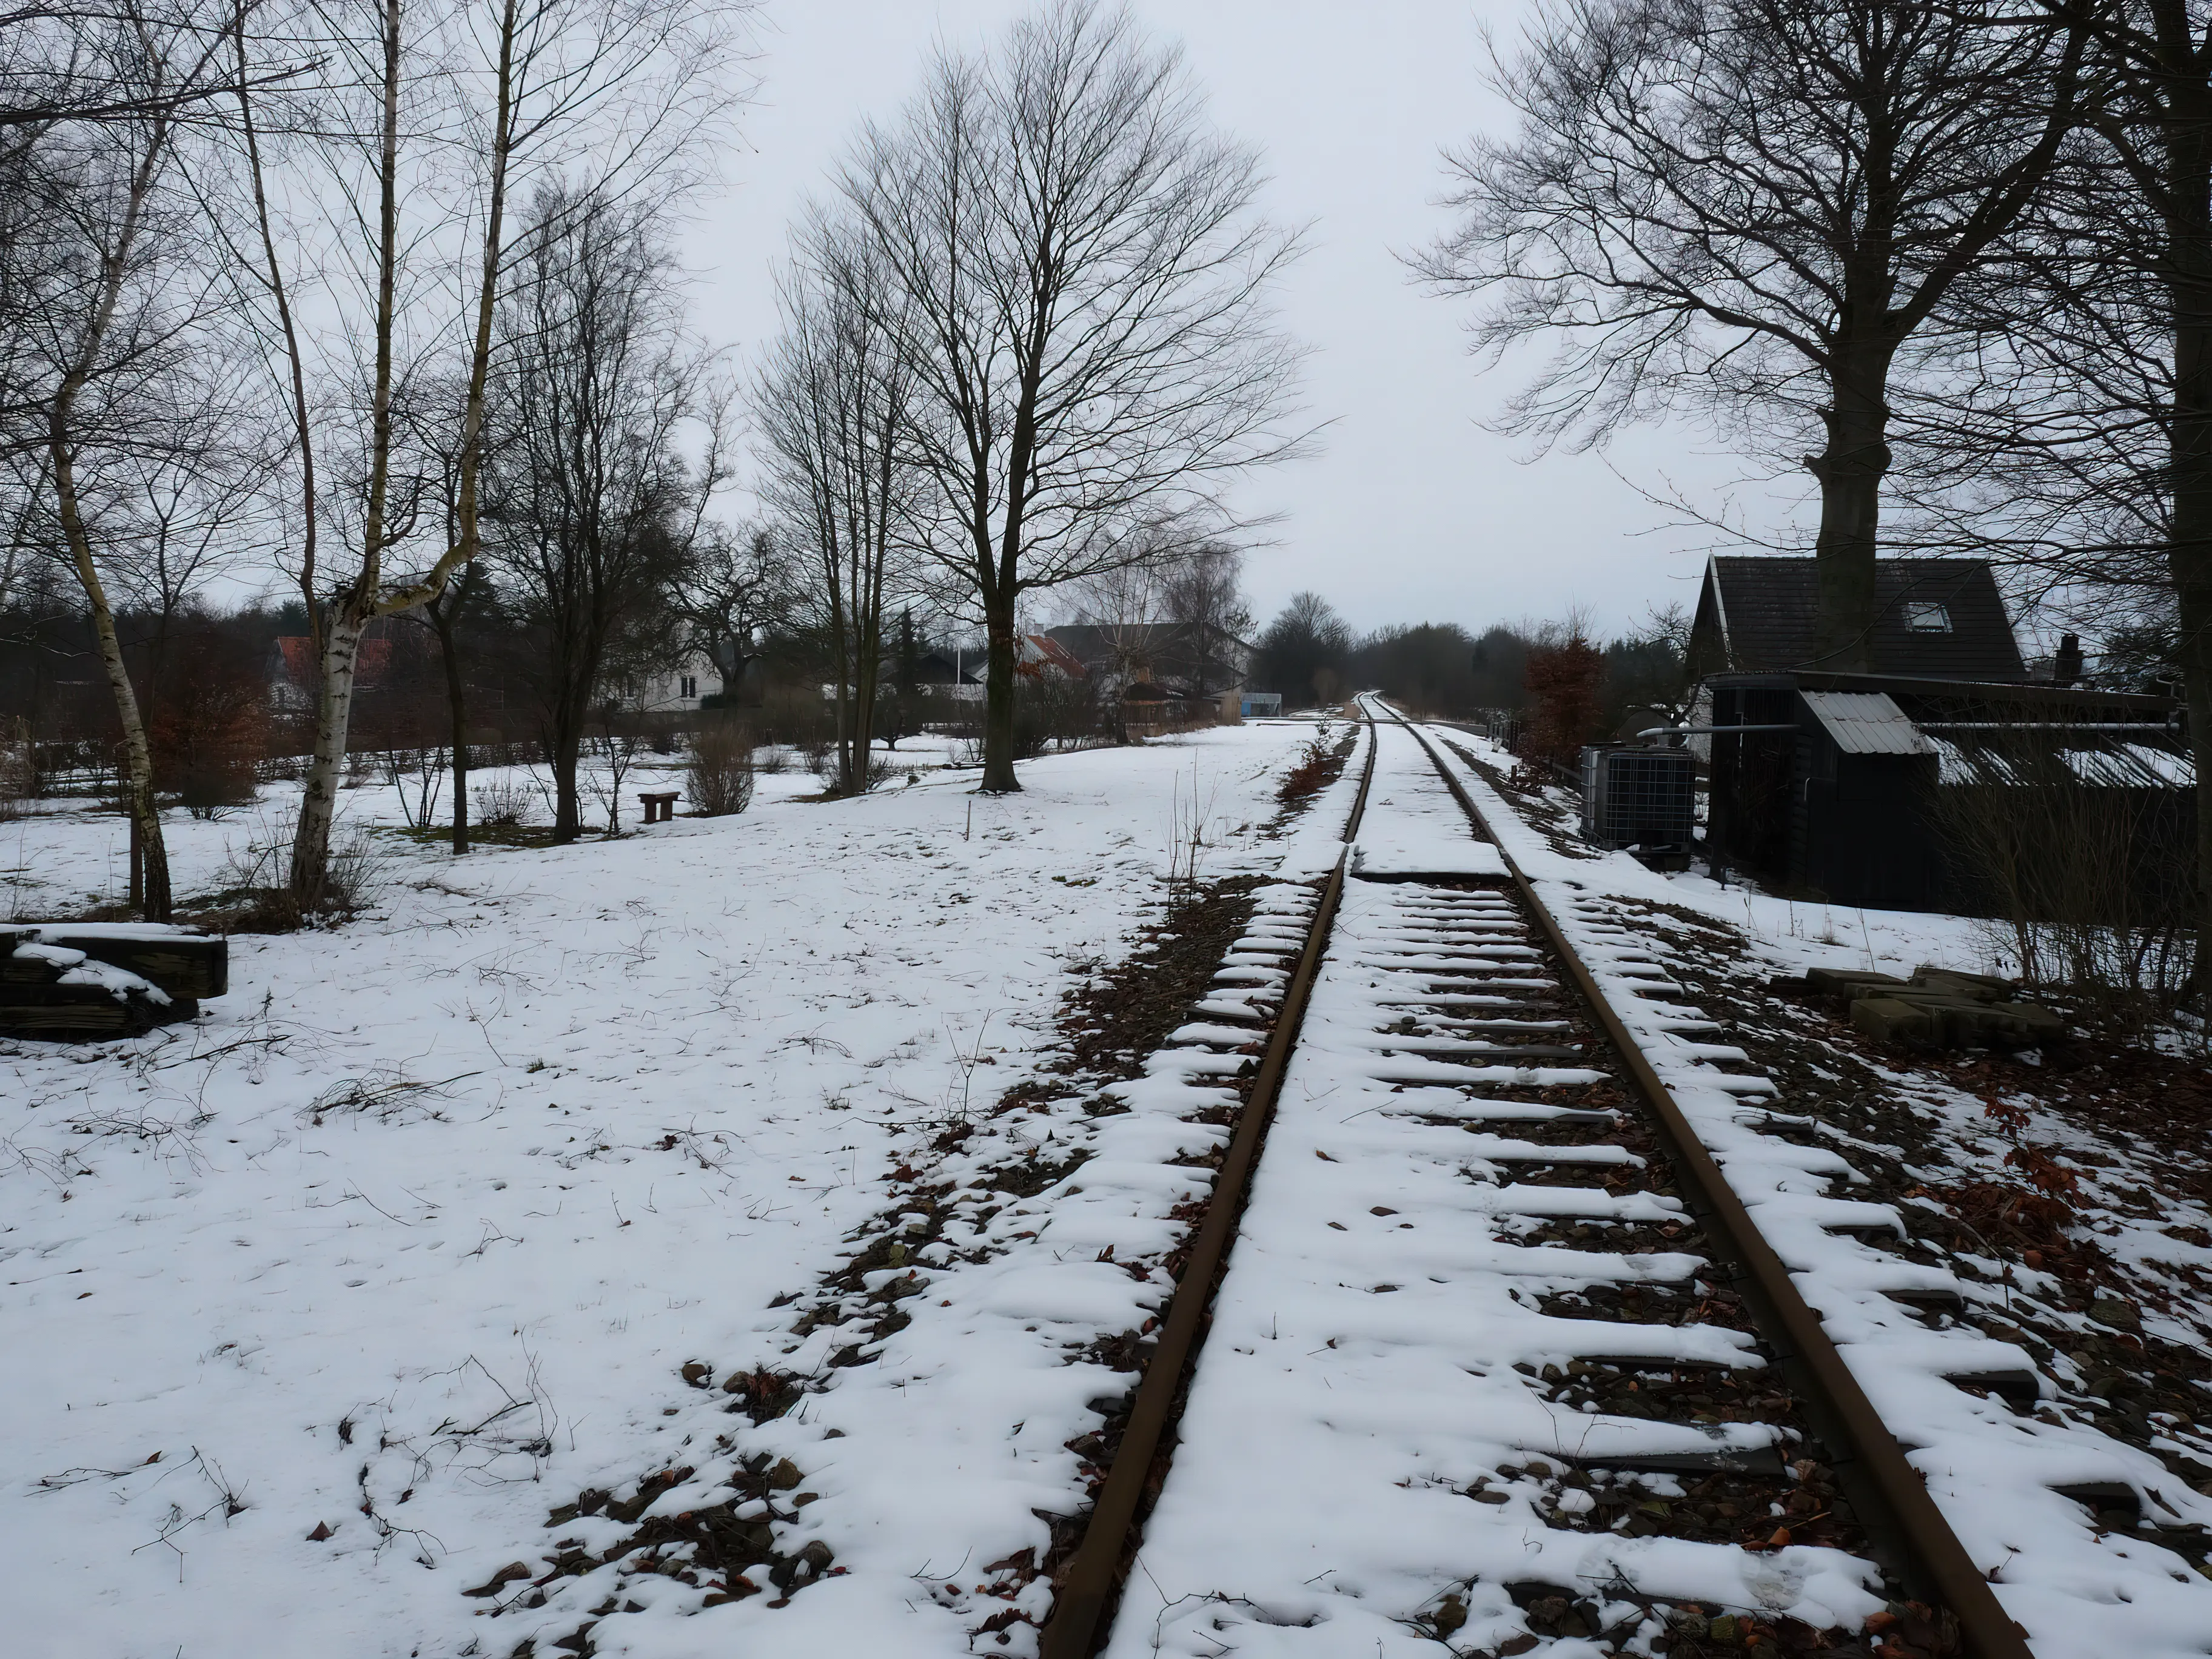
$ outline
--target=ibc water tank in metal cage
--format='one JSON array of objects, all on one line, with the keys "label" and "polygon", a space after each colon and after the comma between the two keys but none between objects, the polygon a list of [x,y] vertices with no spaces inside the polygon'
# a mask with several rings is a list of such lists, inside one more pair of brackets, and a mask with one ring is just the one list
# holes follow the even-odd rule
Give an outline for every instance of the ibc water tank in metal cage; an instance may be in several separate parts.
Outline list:
[{"label": "ibc water tank in metal cage", "polygon": [[1687,750],[1669,748],[1590,746],[1582,751],[1583,834],[1594,845],[1607,848],[1635,848],[1647,854],[1686,854],[1692,841],[1694,821],[1693,757]]}]

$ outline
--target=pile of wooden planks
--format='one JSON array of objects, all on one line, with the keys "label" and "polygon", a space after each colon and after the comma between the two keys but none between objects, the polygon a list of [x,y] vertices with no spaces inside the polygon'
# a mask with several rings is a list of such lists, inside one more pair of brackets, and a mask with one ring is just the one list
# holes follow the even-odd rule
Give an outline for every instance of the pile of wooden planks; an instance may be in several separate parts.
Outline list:
[{"label": "pile of wooden planks", "polygon": [[203,998],[222,995],[228,989],[228,940],[185,928],[131,924],[0,923],[0,1036],[57,1041],[90,1041],[140,1034],[158,1025],[195,1018]]}]

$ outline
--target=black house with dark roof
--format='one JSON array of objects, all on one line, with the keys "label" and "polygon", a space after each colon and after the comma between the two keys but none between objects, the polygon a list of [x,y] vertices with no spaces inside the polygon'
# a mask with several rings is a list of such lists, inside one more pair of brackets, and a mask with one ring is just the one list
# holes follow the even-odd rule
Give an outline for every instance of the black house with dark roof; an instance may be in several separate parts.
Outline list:
[{"label": "black house with dark roof", "polygon": [[2122,862],[2145,873],[2146,894],[2194,841],[2194,776],[2174,700],[2031,682],[1987,562],[1926,558],[1880,561],[1870,673],[1828,672],[1814,658],[1815,563],[1812,558],[1716,557],[1710,560],[1689,645],[1689,665],[1705,714],[1693,730],[1708,747],[1709,811],[1703,845],[1711,866],[1752,873],[1774,890],[1853,907],[1990,912],[1996,902],[1990,873],[1960,838],[1974,813],[2010,823],[2014,841],[2056,816],[2062,791],[2082,797],[2081,811],[2124,818],[2130,826]]},{"label": "black house with dark roof", "polygon": [[[1951,558],[1881,559],[1876,565],[1877,614],[1873,630],[1872,672],[1911,678],[2019,683],[2029,678],[1988,562]],[[1710,558],[1692,627],[1688,660],[1692,680],[1729,672],[1786,672],[1823,668],[1814,658],[1817,562],[1811,557],[1718,556]]]}]

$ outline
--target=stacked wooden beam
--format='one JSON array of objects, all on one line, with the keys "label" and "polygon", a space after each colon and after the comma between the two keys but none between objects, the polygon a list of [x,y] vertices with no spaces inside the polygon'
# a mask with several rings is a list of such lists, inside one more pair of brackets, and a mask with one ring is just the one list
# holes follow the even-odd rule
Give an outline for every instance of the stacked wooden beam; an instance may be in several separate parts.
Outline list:
[{"label": "stacked wooden beam", "polygon": [[2023,1048],[2064,1038],[2067,1023],[2047,1007],[2018,1000],[2014,981],[1923,965],[1907,980],[1879,972],[1816,969],[1805,975],[1804,984],[1814,992],[1832,997],[1856,1028],[1875,1039],[1921,1048]]},{"label": "stacked wooden beam", "polygon": [[58,1041],[88,1041],[137,1035],[161,1024],[194,1018],[203,998],[222,995],[228,989],[228,941],[185,928],[124,924],[0,924],[0,1036]]}]

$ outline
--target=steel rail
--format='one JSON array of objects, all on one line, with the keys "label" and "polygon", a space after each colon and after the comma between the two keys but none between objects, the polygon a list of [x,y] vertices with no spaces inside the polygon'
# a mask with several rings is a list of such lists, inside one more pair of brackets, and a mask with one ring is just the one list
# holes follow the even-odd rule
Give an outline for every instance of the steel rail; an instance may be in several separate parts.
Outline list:
[{"label": "steel rail", "polygon": [[1385,706],[1391,717],[1415,737],[1478,832],[1494,845],[1523,900],[1651,1109],[1693,1212],[1734,1260],[1740,1285],[1784,1372],[1805,1396],[1844,1491],[1850,1497],[1871,1541],[1887,1540],[1884,1561],[1910,1589],[1949,1608],[1972,1659],[2033,1659],[2021,1629],[2002,1607],[1810,1307],[1654,1067],[1510,849],[1492,834],[1471,795],[1421,728]]},{"label": "steel rail", "polygon": [[1269,1124],[1344,887],[1352,840],[1359,829],[1372,781],[1379,734],[1371,714],[1365,711],[1367,755],[1340,852],[1326,881],[1295,970],[1287,986],[1259,1068],[1215,1180],[1206,1213],[1191,1238],[1191,1254],[1176,1287],[1107,1476],[1080,1542],[1062,1571],[1054,1605],[1041,1634],[1040,1659],[1091,1659],[1118,1594],[1121,1571],[1152,1466],[1203,1339],[1207,1314],[1243,1210],[1252,1172]]}]

